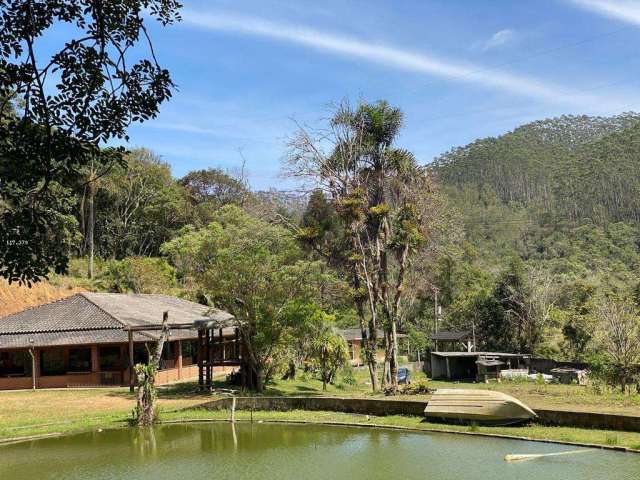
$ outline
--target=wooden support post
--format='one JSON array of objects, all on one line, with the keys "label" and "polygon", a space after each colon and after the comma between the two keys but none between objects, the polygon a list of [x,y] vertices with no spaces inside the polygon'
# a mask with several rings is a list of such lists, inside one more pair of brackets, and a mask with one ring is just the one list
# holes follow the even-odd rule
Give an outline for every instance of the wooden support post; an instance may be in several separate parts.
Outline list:
[{"label": "wooden support post", "polygon": [[35,348],[29,348],[29,353],[31,357],[32,363],[32,389],[36,391],[37,385],[37,370],[36,353],[34,349]]},{"label": "wooden support post", "polygon": [[223,336],[223,330],[221,327],[219,330],[219,339],[221,352],[220,355],[220,359],[223,364],[226,358],[225,349],[225,342]]},{"label": "wooden support post", "polygon": [[198,333],[198,350],[197,354],[198,372],[198,379],[199,389],[203,391],[204,383],[204,365],[203,358],[204,354],[203,343],[203,330],[199,328]]},{"label": "wooden support post", "polygon": [[446,366],[447,378],[449,380],[451,380],[451,375],[450,366],[449,357],[447,357],[445,358],[446,362]]},{"label": "wooden support post", "polygon": [[183,358],[182,353],[182,340],[178,340],[175,342],[177,346],[176,351],[176,360],[178,375],[178,379],[182,379]]},{"label": "wooden support post", "polygon": [[234,353],[234,357],[235,361],[240,359],[240,343],[239,334],[239,330],[236,326],[235,331],[235,336]]},{"label": "wooden support post", "polygon": [[242,332],[239,333],[240,340],[238,360],[239,360],[240,367],[241,385],[243,389],[248,388],[247,366],[244,360],[244,342],[242,336]]},{"label": "wooden support post", "polygon": [[206,388],[211,391],[211,375],[212,377],[211,366],[212,355],[211,342],[212,340],[211,335],[212,331],[208,327],[205,331],[205,340],[206,362],[206,367],[205,378]]},{"label": "wooden support post", "polygon": [[99,355],[98,346],[96,345],[92,345],[91,348],[91,372],[96,373],[100,371],[99,360]]},{"label": "wooden support post", "polygon": [[129,386],[130,392],[134,392],[135,381],[134,362],[134,350],[133,335],[133,331],[129,330],[128,335],[129,359]]}]

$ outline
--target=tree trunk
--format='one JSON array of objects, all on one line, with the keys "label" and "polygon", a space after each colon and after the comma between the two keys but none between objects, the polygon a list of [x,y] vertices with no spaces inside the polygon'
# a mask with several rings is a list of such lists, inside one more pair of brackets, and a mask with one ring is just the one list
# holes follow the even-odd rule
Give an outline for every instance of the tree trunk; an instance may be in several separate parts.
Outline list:
[{"label": "tree trunk", "polygon": [[391,323],[391,332],[389,340],[390,344],[390,365],[391,387],[394,394],[396,393],[398,388],[397,377],[398,364],[397,357],[397,331],[396,322],[394,318]]},{"label": "tree trunk", "polygon": [[92,179],[88,186],[88,197],[87,201],[88,217],[86,228],[87,241],[88,245],[88,268],[87,275],[89,279],[93,279],[94,275],[94,227],[95,223],[94,210],[94,205],[95,187]]},{"label": "tree trunk", "polygon": [[[361,332],[361,345],[364,350],[366,362],[369,370],[372,390],[374,392],[378,391],[379,387],[377,374],[376,341],[376,334],[375,330],[372,335],[371,332],[370,327],[375,323],[371,321],[369,323],[369,333],[367,330],[367,322],[365,314],[364,303],[362,299],[358,298],[355,300]],[[357,273],[354,270],[353,277],[353,284],[356,291],[360,289],[361,283]]]},{"label": "tree trunk", "polygon": [[383,366],[382,380],[383,382],[383,388],[386,392],[389,388],[390,390],[390,386],[389,367],[390,363],[388,359],[388,352],[389,351],[385,350],[385,360]]},{"label": "tree trunk", "polygon": [[254,367],[255,381],[255,388],[256,392],[261,393],[264,391],[264,384],[262,372],[262,368]]},{"label": "tree trunk", "polygon": [[151,426],[155,421],[156,414],[155,407],[156,390],[155,385],[156,374],[159,366],[165,341],[168,337],[169,333],[168,320],[168,312],[164,312],[163,315],[162,329],[159,337],[154,355],[150,356],[148,365],[144,365],[140,364],[136,365],[136,372],[138,379],[137,404],[135,409],[136,415],[136,421],[138,426]]},{"label": "tree trunk", "polygon": [[371,380],[372,390],[374,392],[376,392],[379,388],[377,374],[377,362],[375,359],[372,361],[368,361],[367,363],[369,370]]},{"label": "tree trunk", "polygon": [[377,358],[376,354],[377,348],[377,340],[374,338],[369,338],[366,344],[363,345],[365,349],[365,356],[369,370],[371,381],[372,391],[376,392],[380,389],[377,373]]}]

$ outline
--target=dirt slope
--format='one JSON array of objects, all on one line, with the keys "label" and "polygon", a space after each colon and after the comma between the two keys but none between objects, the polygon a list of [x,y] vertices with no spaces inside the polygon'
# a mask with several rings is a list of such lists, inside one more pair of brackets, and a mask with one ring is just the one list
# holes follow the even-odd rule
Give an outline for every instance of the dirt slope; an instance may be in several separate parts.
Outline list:
[{"label": "dirt slope", "polygon": [[4,316],[29,308],[70,296],[74,294],[86,290],[82,288],[73,286],[60,287],[52,285],[45,281],[35,284],[30,288],[16,284],[9,285],[4,279],[0,279],[0,317]]}]

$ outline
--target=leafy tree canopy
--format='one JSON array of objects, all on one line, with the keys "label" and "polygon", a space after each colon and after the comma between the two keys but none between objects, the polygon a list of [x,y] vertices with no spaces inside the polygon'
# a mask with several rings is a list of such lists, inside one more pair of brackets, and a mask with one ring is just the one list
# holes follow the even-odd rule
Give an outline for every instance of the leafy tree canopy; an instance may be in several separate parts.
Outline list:
[{"label": "leafy tree canopy", "polygon": [[257,390],[261,390],[273,373],[281,350],[286,347],[282,341],[290,330],[298,327],[302,317],[298,311],[308,302],[315,302],[324,284],[332,281],[332,277],[323,273],[320,263],[305,260],[303,253],[292,234],[284,228],[253,217],[236,206],[228,205],[217,211],[213,222],[203,229],[189,229],[163,246],[162,251],[169,256],[186,285],[195,285],[195,289],[211,301],[215,306],[231,312],[239,321],[248,355],[246,366]]},{"label": "leafy tree canopy", "polygon": [[[146,26],[148,19],[156,19],[166,26],[179,19],[179,3],[174,0],[116,0],[104,1],[76,0],[0,0],[0,7],[0,177],[0,274],[10,280],[32,281],[46,276],[51,269],[60,272],[66,269],[72,239],[69,191],[81,168],[90,162],[122,161],[124,149],[112,149],[107,156],[100,153],[99,146],[114,138],[127,138],[126,129],[133,122],[140,122],[156,116],[160,104],[170,98],[173,84],[169,74],[157,61]],[[47,57],[39,56],[48,29],[56,24],[68,24],[76,34]],[[140,45],[147,45],[147,55],[140,56]],[[11,101],[15,109],[5,107]]]}]

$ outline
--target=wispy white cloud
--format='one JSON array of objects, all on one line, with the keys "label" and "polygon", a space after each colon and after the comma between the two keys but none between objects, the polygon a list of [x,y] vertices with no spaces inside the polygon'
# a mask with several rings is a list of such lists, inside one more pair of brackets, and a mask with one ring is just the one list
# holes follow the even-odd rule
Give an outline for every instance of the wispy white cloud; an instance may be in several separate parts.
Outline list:
[{"label": "wispy white cloud", "polygon": [[212,136],[220,135],[220,130],[216,130],[211,128],[205,128],[195,125],[186,123],[174,122],[152,122],[154,123],[147,124],[152,128],[163,130],[168,130],[180,132],[189,133],[208,135],[214,135]]},{"label": "wispy white cloud", "polygon": [[592,11],[608,17],[617,19],[622,21],[640,26],[640,1],[636,0],[567,0],[578,6]]},{"label": "wispy white cloud", "polygon": [[183,16],[185,23],[212,31],[258,36],[309,47],[325,52],[372,62],[393,69],[413,72],[460,82],[470,83],[540,100],[550,103],[596,108],[604,103],[610,104],[624,104],[624,99],[608,98],[587,94],[547,82],[486,67],[443,58],[398,47],[381,44],[300,26],[270,21],[260,18],[222,13],[209,14],[201,12],[186,11]]},{"label": "wispy white cloud", "polygon": [[495,48],[500,47],[504,45],[512,42],[515,38],[515,32],[510,29],[503,29],[493,34],[489,39],[482,43],[481,47],[483,51],[486,51]]}]

